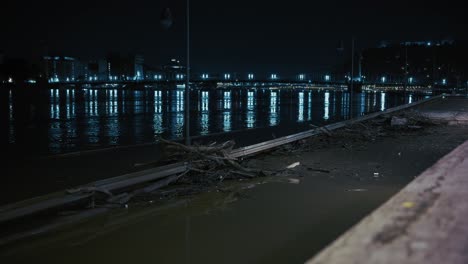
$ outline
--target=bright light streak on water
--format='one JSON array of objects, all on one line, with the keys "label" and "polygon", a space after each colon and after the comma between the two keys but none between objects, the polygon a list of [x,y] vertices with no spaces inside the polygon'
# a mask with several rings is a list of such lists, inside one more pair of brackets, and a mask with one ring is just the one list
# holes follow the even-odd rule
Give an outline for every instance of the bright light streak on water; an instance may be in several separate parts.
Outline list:
[{"label": "bright light streak on water", "polygon": [[136,92],[135,90],[133,94],[134,98],[133,98],[134,112],[135,114],[139,113],[143,113],[145,112],[143,99],[142,96],[142,91],[137,90]]},{"label": "bright light streak on water", "polygon": [[251,110],[250,111],[254,110],[254,105],[255,101],[254,92],[252,91],[248,91],[247,96],[247,110]]},{"label": "bright light streak on water", "polygon": [[309,91],[308,94],[308,121],[311,121],[312,119],[312,91]]},{"label": "bright light streak on water", "polygon": [[154,134],[162,134],[164,130],[163,127],[163,123],[162,104],[162,91],[154,91],[154,109],[153,126]]},{"label": "bright light streak on water", "polygon": [[271,91],[270,98],[270,115],[269,122],[270,126],[273,126],[277,124],[278,120],[278,102],[277,97],[278,99],[277,92],[275,91]]},{"label": "bright light streak on water", "polygon": [[373,108],[375,108],[377,103],[377,96],[376,92],[373,92]]},{"label": "bright light streak on water", "polygon": [[75,90],[72,90],[71,101],[72,99],[72,116],[75,117],[76,117],[76,107],[75,94]]},{"label": "bright light streak on water", "polygon": [[200,125],[201,129],[200,133],[201,135],[205,135],[209,133],[209,92],[207,91],[202,91],[201,98],[201,116]]},{"label": "bright light streak on water", "polygon": [[246,122],[247,124],[247,128],[253,128],[255,123],[255,113],[252,111],[248,111],[247,114],[247,118]]},{"label": "bright light streak on water", "polygon": [[232,127],[232,125],[231,112],[229,111],[231,108],[231,91],[225,91],[223,94],[223,106],[224,110],[223,115],[223,131],[228,132],[226,131],[231,131]]},{"label": "bright light streak on water", "polygon": [[231,113],[227,111],[226,110],[223,114],[223,132],[224,130],[226,132],[231,131]]},{"label": "bright light streak on water", "polygon": [[114,89],[110,91],[110,112],[112,116],[118,114],[117,102],[118,102],[117,90],[115,89]]},{"label": "bright light streak on water", "polygon": [[329,118],[329,111],[330,99],[330,95],[328,91],[326,93],[325,91],[324,98],[324,120],[328,120]]},{"label": "bright light streak on water", "polygon": [[175,108],[176,112],[179,112],[184,111],[184,92],[182,91],[176,91],[176,101]]},{"label": "bright light streak on water", "polygon": [[59,97],[59,93],[58,89],[52,89],[50,92],[50,118],[53,119],[58,119],[60,116]]},{"label": "bright light streak on water", "polygon": [[409,95],[409,99],[408,103],[411,104],[413,102],[413,98],[412,94]]},{"label": "bright light streak on water", "polygon": [[205,112],[209,110],[209,92],[207,91],[202,91],[201,96],[201,100],[200,105],[201,103],[201,111]]},{"label": "bright light streak on water", "polygon": [[381,95],[381,105],[380,110],[383,111],[385,110],[386,97],[386,93],[382,92]]},{"label": "bright light streak on water", "polygon": [[299,92],[298,97],[298,120],[299,122],[303,122],[304,120],[304,94],[303,92]]},{"label": "bright light streak on water", "polygon": [[179,90],[175,91],[175,100],[173,103],[173,108],[171,109],[175,109],[175,113],[172,114],[172,120],[171,124],[172,128],[172,136],[175,137],[183,137],[184,125],[184,91],[180,91]]},{"label": "bright light streak on water", "polygon": [[255,124],[255,111],[254,113],[255,107],[254,109],[255,103],[255,93],[252,91],[248,91],[247,94],[247,107],[246,124],[247,128],[253,128]]},{"label": "bright light streak on water", "polygon": [[157,113],[162,113],[162,92],[160,91],[154,91],[154,112]]},{"label": "bright light streak on water", "polygon": [[223,99],[224,109],[226,110],[231,109],[231,91],[225,91],[224,94],[224,101]]},{"label": "bright light streak on water", "polygon": [[97,90],[94,90],[93,93],[93,97],[92,101],[93,103],[92,112],[93,116],[97,116],[98,105],[98,101]]},{"label": "bright light streak on water", "polygon": [[75,119],[75,91],[73,90],[67,89],[66,92],[66,107],[67,111],[66,116],[67,114],[66,133],[68,134],[63,136],[63,140],[68,140],[68,138],[75,138],[77,137],[77,133],[76,128],[72,123],[71,119]]},{"label": "bright light streak on water", "polygon": [[66,118],[69,119],[74,118],[75,116],[75,105],[74,94],[74,90],[71,90],[67,89],[66,92]]}]

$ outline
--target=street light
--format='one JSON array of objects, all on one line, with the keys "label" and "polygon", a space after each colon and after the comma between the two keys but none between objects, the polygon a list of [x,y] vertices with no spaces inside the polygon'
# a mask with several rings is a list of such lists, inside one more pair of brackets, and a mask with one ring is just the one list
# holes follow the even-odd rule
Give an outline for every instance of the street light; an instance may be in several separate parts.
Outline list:
[{"label": "street light", "polygon": [[[186,20],[187,24],[186,25],[187,29],[186,34],[186,72],[185,95],[185,144],[190,146],[190,95],[189,97],[190,89],[189,83],[190,77],[190,18],[190,9],[189,0],[186,0]],[[172,25],[173,21],[171,12],[169,8],[165,8],[162,14],[161,19],[161,24],[164,29],[169,29]]]}]

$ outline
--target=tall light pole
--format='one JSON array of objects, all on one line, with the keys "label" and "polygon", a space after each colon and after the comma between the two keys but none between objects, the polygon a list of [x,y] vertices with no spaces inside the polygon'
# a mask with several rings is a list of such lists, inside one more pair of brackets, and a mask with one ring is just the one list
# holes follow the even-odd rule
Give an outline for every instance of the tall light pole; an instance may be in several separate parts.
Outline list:
[{"label": "tall light pole", "polygon": [[190,139],[190,44],[190,11],[189,0],[187,0],[186,5],[186,17],[187,23],[186,28],[187,26],[186,39],[186,74],[185,95],[185,142],[186,146],[191,144]]},{"label": "tall light pole", "polygon": [[[185,94],[185,116],[184,118],[185,122],[184,127],[185,125],[185,144],[190,146],[190,85],[190,8],[190,4],[189,0],[187,0],[186,3],[186,52],[186,71]],[[164,29],[169,29],[172,25],[173,21],[172,20],[172,15],[169,8],[165,8],[162,14],[161,20],[161,24]]]},{"label": "tall light pole", "polygon": [[354,78],[354,51],[355,39],[353,35],[351,46],[352,46],[351,51],[351,66],[350,89],[350,118],[352,118],[353,110],[353,94],[354,86],[353,88]]}]

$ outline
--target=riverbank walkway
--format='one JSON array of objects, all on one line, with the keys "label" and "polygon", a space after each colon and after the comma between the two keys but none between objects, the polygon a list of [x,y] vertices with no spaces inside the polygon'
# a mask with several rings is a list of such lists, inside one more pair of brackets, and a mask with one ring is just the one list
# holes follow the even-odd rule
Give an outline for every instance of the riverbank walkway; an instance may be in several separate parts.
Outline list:
[{"label": "riverbank walkway", "polygon": [[[307,264],[332,263],[337,264],[344,263],[348,264],[353,263],[446,263],[457,264],[468,263],[468,140],[424,172],[392,198],[360,222],[307,262]],[[450,125],[468,125],[468,98],[450,98],[422,106],[417,110],[427,117],[444,122]]]}]

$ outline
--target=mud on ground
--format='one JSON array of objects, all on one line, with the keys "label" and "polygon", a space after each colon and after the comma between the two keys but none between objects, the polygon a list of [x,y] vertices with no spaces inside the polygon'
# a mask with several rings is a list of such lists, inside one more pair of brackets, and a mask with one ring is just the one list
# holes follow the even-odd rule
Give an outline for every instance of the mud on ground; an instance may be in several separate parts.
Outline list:
[{"label": "mud on ground", "polygon": [[253,178],[260,178],[263,182],[281,181],[299,185],[302,177],[320,177],[333,180],[339,178],[349,191],[365,191],[373,186],[387,182],[403,186],[461,143],[468,139],[468,126],[451,126],[428,119],[413,111],[407,111],[392,115],[385,115],[363,122],[332,131],[328,131],[321,128],[322,134],[279,147],[273,150],[255,156],[244,158],[239,164],[251,172],[240,171],[231,167],[207,165],[197,172],[191,172],[181,178],[171,187],[148,194],[141,195],[134,198],[132,202],[141,202],[172,199],[208,191],[226,192],[229,196],[242,197],[248,183]]}]

